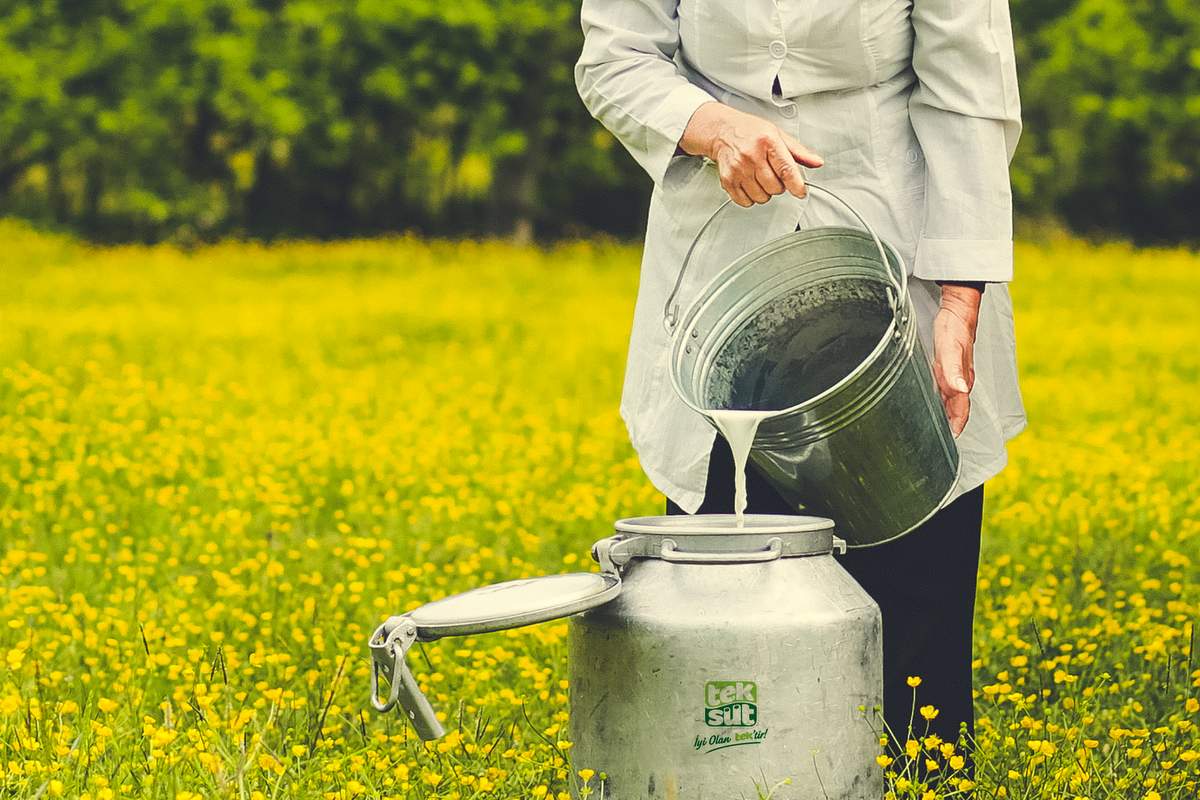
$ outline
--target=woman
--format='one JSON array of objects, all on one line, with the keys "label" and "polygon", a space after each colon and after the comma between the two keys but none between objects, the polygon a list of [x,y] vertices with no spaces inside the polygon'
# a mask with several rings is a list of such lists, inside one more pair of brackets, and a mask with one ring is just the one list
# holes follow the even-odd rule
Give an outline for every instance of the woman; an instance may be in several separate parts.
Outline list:
[{"label": "woman", "polygon": [[[879,603],[884,616],[885,719],[898,737],[905,735],[912,699],[909,677],[922,677],[917,703],[939,708],[931,729],[947,740],[957,739],[961,725],[972,731],[971,634],[985,481],[1006,463],[1005,441],[1021,431],[1026,420],[1017,386],[1011,307],[1006,285],[1012,274],[1011,196],[1007,169],[1021,128],[1009,15],[1005,0],[590,0],[583,0],[585,42],[575,77],[583,103],[648,172],[654,184],[621,411],[645,471],[675,513],[730,512],[732,505],[732,464],[726,444],[675,396],[667,376],[669,340],[662,324],[663,306],[687,248],[704,221],[727,197],[746,210],[728,209],[730,240],[760,242],[797,224],[837,219],[836,213],[794,200],[805,195],[805,168],[857,208],[902,255],[912,270],[911,290],[925,348],[934,357],[934,374],[964,461],[955,500],[919,529],[892,543],[849,553],[842,562]],[[750,474],[749,512],[786,513],[791,510],[760,477]],[[685,303],[712,271],[688,276],[683,297]]]}]

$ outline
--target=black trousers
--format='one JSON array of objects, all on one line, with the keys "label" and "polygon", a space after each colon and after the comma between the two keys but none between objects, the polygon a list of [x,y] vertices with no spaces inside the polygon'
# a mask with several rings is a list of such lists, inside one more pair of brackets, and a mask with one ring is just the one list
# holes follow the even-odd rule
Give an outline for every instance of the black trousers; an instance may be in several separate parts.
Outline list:
[{"label": "black trousers", "polygon": [[[972,630],[982,522],[983,486],[959,497],[916,530],[895,541],[869,548],[851,550],[838,560],[881,606],[883,624],[884,716],[894,742],[904,743],[910,722],[917,736],[932,732],[947,741],[958,741],[961,724],[973,737],[974,721],[972,690]],[[699,513],[732,513],[734,488],[733,461],[726,440],[717,436],[711,458],[704,501]],[[747,469],[748,513],[796,513],[752,466]],[[918,709],[930,704],[939,712],[928,725]],[[920,677],[914,712],[914,689],[908,685],[908,677]],[[667,514],[685,513],[674,503],[667,501]]]}]

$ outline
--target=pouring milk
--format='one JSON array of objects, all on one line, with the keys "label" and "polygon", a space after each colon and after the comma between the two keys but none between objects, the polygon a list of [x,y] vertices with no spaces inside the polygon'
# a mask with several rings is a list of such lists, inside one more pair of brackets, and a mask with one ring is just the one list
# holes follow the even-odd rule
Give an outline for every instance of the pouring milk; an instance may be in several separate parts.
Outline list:
[{"label": "pouring milk", "polygon": [[746,471],[748,458],[760,423],[765,419],[780,412],[771,411],[732,409],[713,409],[705,412],[729,444],[733,457],[735,469],[735,496],[734,507],[737,527],[744,527],[744,512],[747,505]]}]

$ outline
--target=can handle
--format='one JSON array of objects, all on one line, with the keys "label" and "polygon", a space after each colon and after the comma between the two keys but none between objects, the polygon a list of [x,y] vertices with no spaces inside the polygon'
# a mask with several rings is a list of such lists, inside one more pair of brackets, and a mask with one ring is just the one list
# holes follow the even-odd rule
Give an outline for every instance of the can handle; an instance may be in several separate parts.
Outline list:
[{"label": "can handle", "polygon": [[619,578],[623,567],[636,555],[638,546],[642,544],[644,537],[616,535],[595,542],[592,549],[592,558],[601,568],[601,572],[615,575]]},{"label": "can handle", "polygon": [[[386,712],[399,704],[419,737],[426,741],[438,739],[445,735],[445,731],[428,699],[420,689],[406,662],[406,654],[418,637],[417,625],[407,616],[390,617],[374,631],[369,643],[372,659],[370,678],[371,688],[371,704],[377,711]],[[379,699],[380,675],[388,679],[389,691],[386,699]]]},{"label": "can handle", "polygon": [[661,545],[660,556],[663,560],[674,563],[757,563],[773,561],[782,557],[783,547],[780,537],[772,537],[765,548],[759,550],[746,552],[736,552],[704,553],[681,551],[674,540],[667,538],[662,540]]},{"label": "can handle", "polygon": [[[907,289],[907,274],[900,266],[893,270],[882,241],[873,228],[858,211],[843,198],[827,188],[818,184],[806,182],[807,189],[814,189],[839,203],[844,208],[859,222],[870,236],[879,252],[881,262],[890,275],[893,271],[898,275],[898,279],[892,279],[892,287],[896,292],[896,297],[892,298],[893,310],[898,312],[902,305]],[[732,199],[726,199],[708,218],[700,228],[688,248],[672,289],[664,305],[664,325],[668,333],[672,335],[679,320],[679,304],[676,300],[695,249],[702,236],[719,215],[732,203]]]}]

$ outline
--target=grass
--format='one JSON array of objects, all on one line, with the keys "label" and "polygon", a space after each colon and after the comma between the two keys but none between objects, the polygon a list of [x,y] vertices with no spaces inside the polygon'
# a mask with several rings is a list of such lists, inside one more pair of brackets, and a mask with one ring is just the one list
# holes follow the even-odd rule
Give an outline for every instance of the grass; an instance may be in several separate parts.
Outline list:
[{"label": "grass", "polygon": [[[0,261],[0,797],[528,798],[597,787],[600,777],[569,763],[563,623],[424,646],[413,662],[453,733],[436,744],[420,745],[399,719],[366,711],[366,638],[380,619],[453,591],[508,578],[585,568],[587,548],[621,516],[660,512],[661,499],[640,474],[616,411],[637,275],[635,248],[583,242],[547,250],[403,239],[323,245],[223,245],[187,253],[167,248],[94,249],[2,222]],[[1015,295],[1023,386],[1032,426],[1011,446],[1011,466],[989,486],[977,625],[979,746],[977,798],[1184,799],[1200,794],[1200,655],[1195,652],[1200,543],[1200,347],[1196,254],[1061,241],[1019,247]],[[969,790],[946,743],[922,740],[919,729],[880,758],[896,798],[954,797]]]}]

